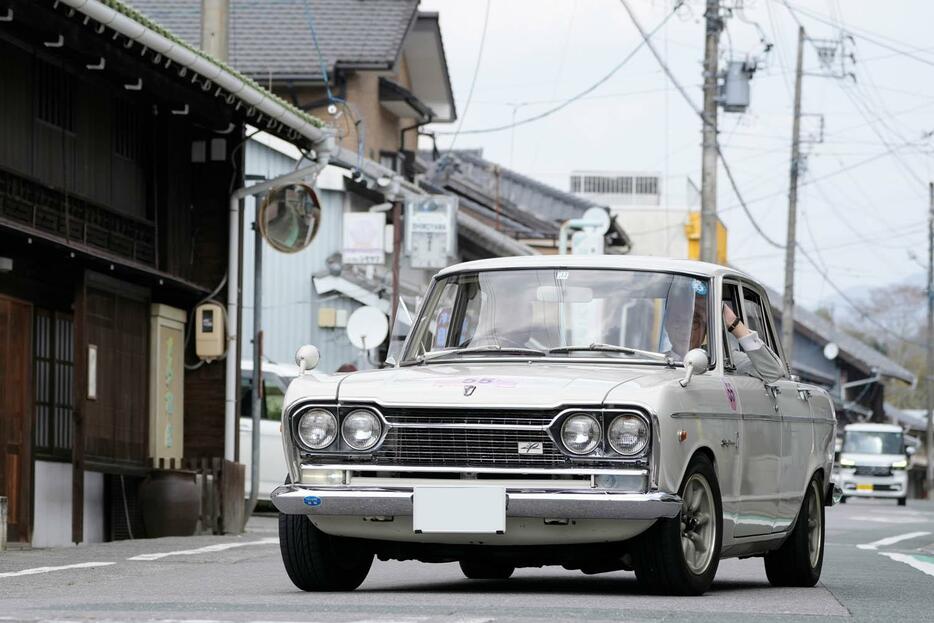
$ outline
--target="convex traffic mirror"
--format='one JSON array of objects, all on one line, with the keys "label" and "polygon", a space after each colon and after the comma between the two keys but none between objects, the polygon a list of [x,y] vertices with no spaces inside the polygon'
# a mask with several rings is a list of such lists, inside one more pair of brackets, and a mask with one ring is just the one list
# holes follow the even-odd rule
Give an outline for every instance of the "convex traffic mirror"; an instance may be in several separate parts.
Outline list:
[{"label": "convex traffic mirror", "polygon": [[304,249],[312,242],[319,228],[321,217],[321,209],[319,199],[311,187],[297,183],[274,188],[267,195],[261,206],[258,221],[262,237],[276,250],[286,253],[295,253]]}]

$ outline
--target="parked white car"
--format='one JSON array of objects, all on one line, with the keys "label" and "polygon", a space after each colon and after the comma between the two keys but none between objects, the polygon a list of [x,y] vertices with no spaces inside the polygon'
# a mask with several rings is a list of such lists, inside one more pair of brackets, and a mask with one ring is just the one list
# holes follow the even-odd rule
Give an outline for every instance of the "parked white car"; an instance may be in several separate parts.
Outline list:
[{"label": "parked white car", "polygon": [[909,463],[909,456],[904,433],[900,426],[885,424],[862,423],[845,426],[839,461],[838,480],[843,493],[843,502],[848,497],[863,497],[896,499],[899,506],[906,505],[908,489],[907,471]]},{"label": "parked white car", "polygon": [[[436,562],[458,561],[467,578],[508,578],[516,567],[554,565],[590,573],[630,568],[649,590],[675,594],[702,594],[710,586],[721,558],[762,556],[771,583],[786,586],[813,586],[821,574],[824,546],[824,506],[832,502],[831,470],[836,422],[830,398],[822,389],[786,377],[771,383],[736,372],[737,347],[721,319],[722,302],[727,300],[742,320],[781,356],[765,292],[751,277],[731,269],[697,262],[617,256],[538,256],[469,262],[444,269],[434,279],[398,362],[386,369],[353,373],[338,380],[299,375],[286,392],[283,442],[290,481],[271,494],[280,514],[280,543],[285,568],[294,584],[304,590],[352,590],[363,582],[374,558]],[[313,346],[298,350],[301,367],[313,367],[317,358]]]},{"label": "parked white car", "polygon": [[[258,499],[269,500],[271,492],[281,484],[288,471],[282,450],[281,417],[285,395],[289,383],[299,375],[298,365],[263,362],[264,399],[262,406],[260,429],[260,471]],[[252,360],[242,360],[241,365],[241,415],[239,423],[240,462],[245,465],[245,493],[248,498],[251,490],[252,440],[252,384],[253,364]],[[313,372],[314,377],[323,378],[325,374]]]}]

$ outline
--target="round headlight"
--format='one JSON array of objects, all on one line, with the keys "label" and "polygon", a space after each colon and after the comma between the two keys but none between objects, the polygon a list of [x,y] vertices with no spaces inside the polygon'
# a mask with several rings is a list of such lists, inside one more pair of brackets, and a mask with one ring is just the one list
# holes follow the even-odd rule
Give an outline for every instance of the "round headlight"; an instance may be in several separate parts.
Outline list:
[{"label": "round headlight", "polygon": [[358,450],[366,450],[374,446],[380,438],[381,430],[381,423],[375,414],[367,410],[354,410],[344,418],[341,429],[343,439],[351,447]]},{"label": "round headlight", "polygon": [[601,426],[593,416],[585,414],[578,414],[567,418],[561,428],[561,436],[563,444],[570,452],[581,455],[589,453],[595,449],[601,440]]},{"label": "round headlight", "polygon": [[317,450],[323,449],[331,445],[337,437],[337,420],[333,414],[323,409],[311,409],[303,414],[298,424],[297,431],[299,438],[307,447]]},{"label": "round headlight", "polygon": [[620,415],[611,422],[608,431],[608,441],[613,450],[623,455],[636,455],[644,449],[648,441],[648,429],[644,420],[638,416],[630,415]]}]

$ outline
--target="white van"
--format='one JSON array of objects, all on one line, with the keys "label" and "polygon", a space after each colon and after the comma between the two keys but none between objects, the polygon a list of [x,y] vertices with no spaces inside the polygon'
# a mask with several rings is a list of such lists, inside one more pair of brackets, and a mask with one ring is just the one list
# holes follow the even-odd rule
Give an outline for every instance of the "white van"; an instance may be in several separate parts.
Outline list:
[{"label": "white van", "polygon": [[910,451],[906,448],[904,432],[900,426],[895,425],[867,423],[863,424],[850,424],[845,427],[839,462],[838,482],[843,492],[843,502],[849,497],[895,498],[900,506],[906,505],[908,486],[907,471]]}]

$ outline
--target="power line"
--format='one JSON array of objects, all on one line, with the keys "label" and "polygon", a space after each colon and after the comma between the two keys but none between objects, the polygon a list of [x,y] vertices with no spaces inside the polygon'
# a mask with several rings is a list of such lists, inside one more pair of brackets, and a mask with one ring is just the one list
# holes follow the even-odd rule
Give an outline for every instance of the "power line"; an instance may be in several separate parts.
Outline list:
[{"label": "power line", "polygon": [[457,129],[454,133],[448,151],[452,151],[463,126],[473,95],[481,64],[484,47],[488,28],[490,11],[492,0],[487,0],[478,52],[473,74],[466,102],[463,110],[461,114]]},{"label": "power line", "polygon": [[[461,134],[483,134],[504,131],[540,120],[558,112],[592,92],[611,78],[645,45],[646,40],[644,35],[643,40],[603,77],[593,84],[569,99],[565,100],[556,106],[536,115],[506,124],[486,128],[451,132],[437,131],[436,134],[440,136],[452,134],[456,135]],[[677,11],[683,3],[683,0],[679,0],[673,9],[647,36],[650,37],[660,30]]]},{"label": "power line", "polygon": [[[831,280],[828,274],[798,242],[795,247],[809,262],[815,270],[837,294],[865,319],[878,327],[895,338],[909,344],[915,344],[897,334],[871,316],[856,303],[838,286]],[[702,112],[696,105],[674,75],[670,68],[654,47],[629,5],[627,0],[620,0],[623,5],[643,39],[670,80],[696,114],[707,124],[707,121]],[[764,240],[776,248],[782,249],[786,247],[777,242],[765,233],[756,221],[739,189],[725,156],[717,142],[717,152],[734,192],[749,221]]]}]

